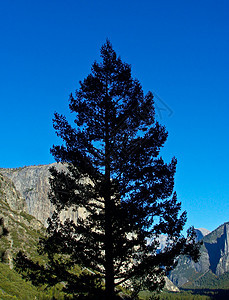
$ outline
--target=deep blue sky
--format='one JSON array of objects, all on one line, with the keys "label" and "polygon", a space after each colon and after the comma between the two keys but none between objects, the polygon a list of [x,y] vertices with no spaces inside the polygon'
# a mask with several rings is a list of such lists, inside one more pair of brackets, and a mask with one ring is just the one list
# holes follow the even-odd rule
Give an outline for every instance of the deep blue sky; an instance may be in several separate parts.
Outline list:
[{"label": "deep blue sky", "polygon": [[91,64],[98,59],[101,45],[109,38],[114,48],[124,61],[131,64],[134,76],[139,79],[145,92],[152,90],[160,99],[156,98],[159,121],[167,127],[169,138],[163,151],[163,156],[168,162],[174,154],[178,160],[176,179],[176,189],[183,208],[188,212],[188,224],[212,230],[229,219],[229,159],[229,117],[229,58],[229,2],[225,0],[160,1],[150,0],[144,1],[128,0],[103,1],[97,0],[11,0],[0,2],[0,97],[1,101],[0,118],[0,167],[16,167],[29,165],[53,163],[49,150],[52,145],[58,141],[52,128],[52,119],[54,111],[68,115],[68,95],[78,87],[78,82],[89,73]]}]

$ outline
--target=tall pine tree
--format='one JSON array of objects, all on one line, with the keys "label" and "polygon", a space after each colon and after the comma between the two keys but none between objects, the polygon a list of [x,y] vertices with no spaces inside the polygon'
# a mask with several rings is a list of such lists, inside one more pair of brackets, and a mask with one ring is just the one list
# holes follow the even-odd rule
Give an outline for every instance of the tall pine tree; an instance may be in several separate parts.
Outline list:
[{"label": "tall pine tree", "polygon": [[[181,206],[173,189],[177,161],[174,157],[170,163],[165,163],[159,154],[168,136],[166,129],[155,120],[154,95],[150,92],[144,95],[140,82],[132,77],[130,65],[122,62],[113,49],[111,44],[108,40],[101,48],[101,63],[95,62],[92,66],[91,73],[82,81],[74,96],[70,95],[70,109],[75,119],[75,126],[71,125],[62,114],[55,113],[54,126],[57,134],[65,143],[61,146],[53,146],[51,151],[57,162],[63,162],[69,171],[58,171],[52,167],[50,181],[51,187],[50,198],[56,210],[49,222],[47,238],[40,242],[40,252],[48,254],[49,264],[42,267],[31,262],[21,254],[18,257],[17,268],[22,268],[26,266],[31,269],[26,274],[35,283],[46,283],[50,285],[60,282],[65,282],[65,291],[75,296],[86,295],[94,297],[105,281],[105,299],[115,299],[116,286],[124,283],[132,287],[136,294],[140,289],[159,290],[164,286],[164,277],[175,264],[180,254],[189,254],[195,261],[198,257],[198,247],[195,243],[194,232],[190,229],[186,238],[181,234],[186,220],[186,212],[180,213]],[[61,211],[70,208],[81,213],[76,221],[68,219],[62,222],[60,216]],[[167,235],[167,245],[162,251],[158,252],[158,237],[162,234]],[[75,276],[73,266],[82,266],[81,273]],[[36,278],[33,271],[37,269]]]}]

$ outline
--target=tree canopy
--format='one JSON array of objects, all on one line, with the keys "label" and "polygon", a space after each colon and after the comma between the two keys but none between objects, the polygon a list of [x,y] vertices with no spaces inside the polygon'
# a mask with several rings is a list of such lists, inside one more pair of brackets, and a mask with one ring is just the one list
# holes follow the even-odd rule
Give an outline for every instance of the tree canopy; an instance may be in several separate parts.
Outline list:
[{"label": "tree canopy", "polygon": [[7,236],[9,233],[8,229],[4,226],[4,218],[2,217],[0,217],[0,238],[4,236]]},{"label": "tree canopy", "polygon": [[[55,113],[53,122],[57,135],[64,141],[62,146],[56,145],[50,150],[57,162],[62,162],[67,169],[62,171],[52,168],[50,180],[50,199],[56,210],[48,222],[47,237],[40,241],[39,252],[48,255],[49,263],[43,266],[33,262],[20,253],[17,262],[17,268],[35,284],[44,283],[51,285],[64,281],[64,290],[76,298],[102,296],[105,282],[105,299],[114,299],[120,285],[128,287],[136,295],[141,289],[160,290],[164,285],[164,277],[175,265],[179,255],[186,254],[197,260],[200,250],[195,242],[194,229],[190,228],[186,237],[181,233],[186,222],[186,212],[180,212],[181,205],[174,190],[174,179],[177,161],[175,157],[167,164],[158,154],[166,141],[168,134],[164,126],[160,125],[155,118],[154,96],[150,91],[145,95],[139,81],[132,77],[130,65],[123,62],[117,55],[108,39],[101,49],[101,62],[93,62],[90,75],[79,83],[79,88],[69,97],[69,107],[74,117],[74,124],[69,123],[64,115]],[[79,212],[77,220],[71,219],[62,220],[60,213],[67,208]],[[162,233],[167,236],[167,243],[165,248],[159,252],[159,237]],[[80,266],[80,272],[75,271]]]}]

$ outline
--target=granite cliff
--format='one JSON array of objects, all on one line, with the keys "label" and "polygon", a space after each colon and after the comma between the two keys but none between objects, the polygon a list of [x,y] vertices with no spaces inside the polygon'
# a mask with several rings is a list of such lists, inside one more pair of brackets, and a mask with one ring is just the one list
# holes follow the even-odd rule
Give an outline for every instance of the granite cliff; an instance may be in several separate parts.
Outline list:
[{"label": "granite cliff", "polygon": [[5,227],[9,233],[5,236],[0,236],[0,261],[6,262],[12,269],[12,261],[14,254],[23,249],[23,250],[34,253],[35,251],[39,236],[44,232],[44,228],[41,222],[37,220],[32,216],[26,213],[27,208],[26,203],[24,199],[16,189],[14,183],[8,178],[0,174],[0,217],[1,221],[0,226],[0,232],[2,232]]},{"label": "granite cliff", "polygon": [[229,271],[229,222],[222,225],[215,230],[210,234],[206,236],[203,240],[203,246],[206,250],[205,251],[208,255],[208,259],[209,269],[218,276],[219,276]]},{"label": "granite cliff", "polygon": [[206,231],[197,230],[197,238],[202,241],[201,252],[201,256],[199,262],[195,263],[186,257],[182,257],[179,259],[177,267],[172,271],[169,277],[171,281],[175,284],[180,287],[189,287],[201,286],[201,284],[208,284],[209,278],[216,278],[218,279],[229,271],[229,222],[223,224],[213,231],[209,233],[205,230]]},{"label": "granite cliff", "polygon": [[[0,234],[3,227],[7,228],[9,234],[0,239],[0,263],[3,262],[8,264],[13,269],[13,256],[20,250],[22,250],[29,254],[29,257],[38,258],[36,251],[37,243],[39,239],[45,232],[43,225],[46,225],[46,220],[52,213],[54,208],[49,200],[48,195],[50,187],[49,184],[49,168],[53,166],[60,170],[66,171],[67,169],[63,164],[54,164],[50,165],[32,166],[14,169],[0,169],[0,218],[4,221],[0,225]],[[166,282],[165,289],[178,292],[180,290],[166,277]],[[71,218],[76,218],[77,214],[75,212],[67,211],[62,216],[62,218],[70,217]],[[78,214],[83,215],[83,210],[79,209]]]},{"label": "granite cliff", "polygon": [[[25,240],[26,232],[25,228],[32,228],[29,230],[41,230],[42,224],[46,225],[47,218],[50,217],[54,209],[48,197],[50,187],[49,182],[50,173],[49,168],[54,165],[58,170],[67,171],[64,165],[55,163],[51,165],[32,166],[14,169],[0,169],[0,218],[3,217],[5,225],[10,227],[10,235],[1,239],[1,241],[5,240],[6,249],[8,252],[8,259],[10,259],[10,252],[17,243],[12,238],[23,233],[23,239]],[[207,281],[207,278],[219,278],[229,274],[229,222],[220,226],[215,230],[211,232],[205,229],[196,229],[197,239],[203,241],[201,248],[201,256],[199,262],[195,263],[187,257],[181,257],[176,268],[171,273],[169,277],[172,282],[177,286],[182,287],[191,287],[201,286],[200,282]],[[77,221],[77,215],[83,215],[83,210],[75,212],[69,210],[62,213],[62,219],[69,217]],[[14,224],[21,224],[19,226],[21,233],[18,232]],[[161,246],[163,249],[163,236],[161,239]]]},{"label": "granite cliff", "polygon": [[[25,200],[24,208],[27,213],[33,216],[40,221],[45,225],[47,225],[47,220],[51,215],[54,210],[54,208],[50,201],[48,197],[49,190],[50,188],[49,183],[49,179],[50,175],[49,168],[54,165],[58,170],[66,170],[66,167],[62,164],[55,163],[50,165],[30,166],[21,168],[11,169],[0,169],[0,173],[6,177],[11,180],[15,187],[17,192],[21,195],[21,198]],[[65,218],[69,217],[73,219],[77,219],[77,213],[70,210],[62,213],[61,217]]]},{"label": "granite cliff", "polygon": [[0,199],[1,203],[7,203],[7,204],[10,208],[11,209],[19,212],[27,210],[26,202],[25,201],[21,195],[16,189],[14,183],[8,178],[4,176],[0,173],[0,194],[1,198]]}]

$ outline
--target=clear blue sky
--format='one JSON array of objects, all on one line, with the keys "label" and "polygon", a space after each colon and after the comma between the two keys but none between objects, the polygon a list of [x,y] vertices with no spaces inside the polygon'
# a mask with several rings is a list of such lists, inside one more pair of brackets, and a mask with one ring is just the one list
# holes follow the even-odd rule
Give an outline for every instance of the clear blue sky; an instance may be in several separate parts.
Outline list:
[{"label": "clear blue sky", "polygon": [[78,87],[78,82],[88,74],[93,61],[99,59],[99,51],[106,38],[110,39],[114,48],[124,61],[131,64],[134,76],[139,79],[145,92],[151,90],[157,94],[158,118],[161,123],[165,124],[169,133],[169,138],[162,153],[167,162],[174,154],[178,160],[176,179],[176,189],[183,208],[188,212],[188,224],[212,230],[229,219],[229,117],[229,57],[229,1],[225,0],[160,1],[150,0],[144,1],[108,0],[11,0],[0,2],[0,97],[1,101],[0,118],[0,167],[16,167],[30,165],[52,163],[53,159],[49,152],[50,147],[58,141],[52,128],[52,118],[55,110],[68,116],[68,95]]}]

